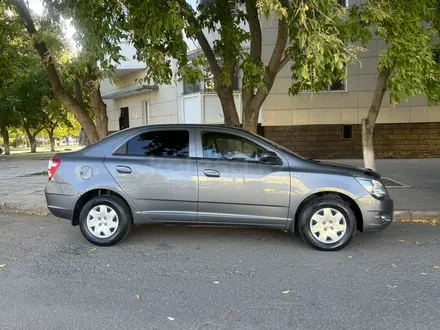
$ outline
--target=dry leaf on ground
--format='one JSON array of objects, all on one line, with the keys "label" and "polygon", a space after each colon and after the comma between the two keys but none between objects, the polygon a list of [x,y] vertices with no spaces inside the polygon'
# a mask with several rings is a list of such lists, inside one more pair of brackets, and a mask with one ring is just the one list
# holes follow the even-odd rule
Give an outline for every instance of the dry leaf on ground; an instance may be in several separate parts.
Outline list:
[{"label": "dry leaf on ground", "polygon": [[0,264],[0,268],[4,268],[6,265],[7,264]]},{"label": "dry leaf on ground", "polygon": [[391,264],[391,266],[395,268],[396,267],[398,266],[395,264]]},{"label": "dry leaf on ground", "polygon": [[91,251],[96,251],[98,249],[95,247],[90,250]]},{"label": "dry leaf on ground", "polygon": [[285,294],[288,294],[290,291],[291,290],[286,290],[281,293]]},{"label": "dry leaf on ground", "polygon": [[393,288],[397,288],[397,285],[388,285],[390,284],[386,285],[390,288],[395,289]]},{"label": "dry leaf on ground", "polygon": [[350,259],[354,258],[352,256],[348,256],[349,260]]},{"label": "dry leaf on ground", "polygon": [[137,299],[140,299],[141,298],[140,295],[135,295],[136,300]]},{"label": "dry leaf on ground", "polygon": [[398,239],[395,241],[400,242],[404,242],[406,241],[402,239]]},{"label": "dry leaf on ground", "polygon": [[170,321],[174,321],[175,319],[172,317],[167,317]]},{"label": "dry leaf on ground", "polygon": [[434,267],[433,265],[433,268],[438,269],[440,269],[440,266],[435,265]]}]

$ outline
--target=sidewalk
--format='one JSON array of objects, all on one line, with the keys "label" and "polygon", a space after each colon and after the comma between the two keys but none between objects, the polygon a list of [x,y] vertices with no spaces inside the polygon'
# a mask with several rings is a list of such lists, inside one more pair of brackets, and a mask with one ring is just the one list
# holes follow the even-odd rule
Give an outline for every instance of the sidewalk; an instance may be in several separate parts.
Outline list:
[{"label": "sidewalk", "polygon": [[[409,187],[388,188],[390,193],[395,202],[396,218],[403,218],[407,219],[414,218],[440,218],[440,159],[389,159],[377,161],[378,171],[383,177],[391,178]],[[16,155],[8,157],[0,156],[0,209],[5,209],[36,212],[48,212],[44,196],[44,188],[47,182],[47,175],[33,176],[26,176],[33,173],[47,171],[48,159],[53,155],[49,153],[40,153],[31,155]],[[363,160],[333,160],[331,161],[357,166],[363,166]]]}]

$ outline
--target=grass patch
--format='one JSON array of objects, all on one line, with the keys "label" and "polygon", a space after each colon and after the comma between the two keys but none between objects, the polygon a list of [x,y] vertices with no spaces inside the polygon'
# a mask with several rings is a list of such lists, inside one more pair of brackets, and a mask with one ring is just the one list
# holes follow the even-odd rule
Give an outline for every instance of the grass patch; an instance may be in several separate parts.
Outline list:
[{"label": "grass patch", "polygon": [[48,172],[46,171],[40,171],[42,172],[37,172],[25,175],[29,177],[30,176],[47,176],[48,174]]}]

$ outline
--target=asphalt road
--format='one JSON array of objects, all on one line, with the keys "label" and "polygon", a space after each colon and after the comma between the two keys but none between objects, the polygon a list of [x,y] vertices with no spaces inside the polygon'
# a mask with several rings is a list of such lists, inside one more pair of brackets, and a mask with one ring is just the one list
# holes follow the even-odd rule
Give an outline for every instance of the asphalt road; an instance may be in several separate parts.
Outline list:
[{"label": "asphalt road", "polygon": [[129,237],[117,246],[95,249],[83,239],[77,227],[71,227],[68,222],[51,217],[0,213],[0,264],[7,264],[0,271],[0,329],[249,329],[438,329],[440,325],[440,269],[432,267],[440,264],[440,225],[396,223],[383,232],[372,235],[357,235],[352,244],[340,252],[326,253],[313,250],[305,245],[299,237],[278,231],[255,229],[176,227],[155,226],[134,228]]}]

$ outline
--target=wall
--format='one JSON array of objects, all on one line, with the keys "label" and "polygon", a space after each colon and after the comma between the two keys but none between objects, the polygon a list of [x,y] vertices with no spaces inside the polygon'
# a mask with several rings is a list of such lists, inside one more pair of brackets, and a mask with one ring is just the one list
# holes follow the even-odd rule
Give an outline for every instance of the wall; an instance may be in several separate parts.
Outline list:
[{"label": "wall", "polygon": [[[361,125],[353,125],[353,134],[351,139],[343,139],[343,125],[305,125],[303,126],[268,126],[264,127],[264,136],[306,157],[322,159],[343,158],[362,158],[362,150],[361,129]],[[401,123],[399,124],[376,124],[374,131],[374,147],[377,158],[409,158],[432,157],[440,157],[440,123]]]}]

